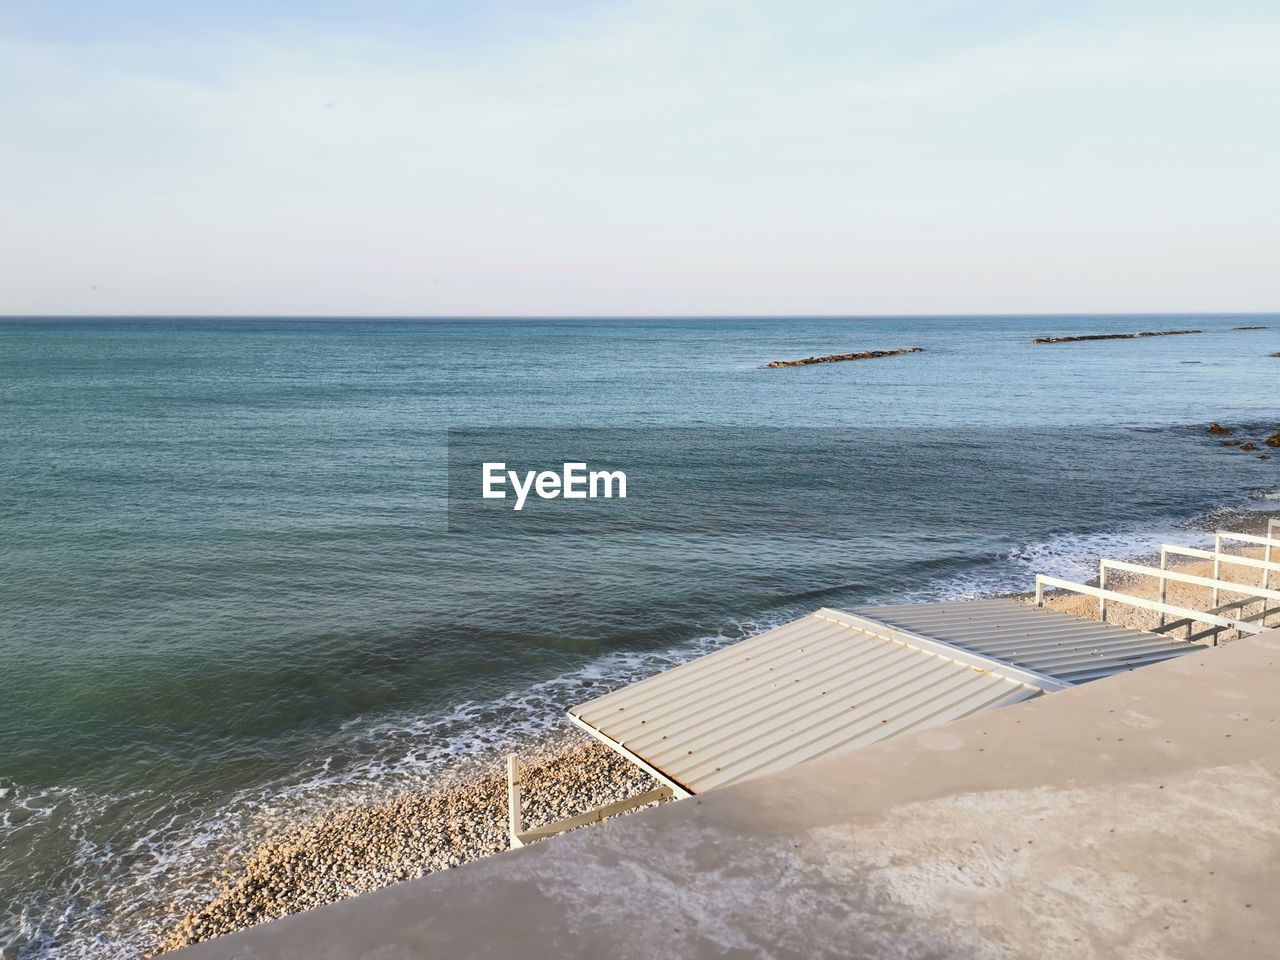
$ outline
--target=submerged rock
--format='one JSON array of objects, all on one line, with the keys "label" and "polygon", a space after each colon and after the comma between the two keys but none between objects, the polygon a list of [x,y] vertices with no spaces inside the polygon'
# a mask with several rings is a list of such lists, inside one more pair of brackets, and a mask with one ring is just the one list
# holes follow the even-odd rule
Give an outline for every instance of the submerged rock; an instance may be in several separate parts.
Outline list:
[{"label": "submerged rock", "polygon": [[1230,434],[1233,432],[1232,428],[1227,427],[1215,421],[1210,424],[1207,431],[1211,434]]}]

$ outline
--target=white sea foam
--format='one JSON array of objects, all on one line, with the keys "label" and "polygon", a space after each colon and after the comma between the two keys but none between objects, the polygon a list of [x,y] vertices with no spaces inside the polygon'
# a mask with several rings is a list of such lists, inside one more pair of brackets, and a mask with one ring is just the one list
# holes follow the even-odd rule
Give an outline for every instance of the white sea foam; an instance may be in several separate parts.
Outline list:
[{"label": "white sea foam", "polygon": [[1172,525],[1157,527],[1144,525],[1127,530],[1100,534],[1058,536],[1011,551],[1006,558],[1026,574],[1022,589],[1033,589],[1035,573],[1076,580],[1088,580],[1097,576],[1099,560],[1105,557],[1130,560],[1159,554],[1160,545],[1166,543],[1187,546],[1202,546],[1213,539],[1203,531]]},{"label": "white sea foam", "polygon": [[1105,557],[1131,561],[1157,557],[1162,544],[1199,547],[1211,546],[1213,530],[1238,526],[1240,520],[1248,520],[1250,514],[1274,510],[1280,491],[1257,491],[1248,501],[1217,508],[1191,520],[1135,523],[1112,531],[1084,534],[1068,533],[1021,545],[961,573],[933,579],[917,587],[874,598],[871,602],[882,603],[920,602],[969,599],[1033,591],[1036,573],[1084,582],[1097,578],[1099,560]]},{"label": "white sea foam", "polygon": [[[614,651],[600,656],[578,668],[491,700],[463,702],[444,712],[427,715],[403,715],[370,723],[356,719],[343,726],[343,736],[371,743],[368,759],[346,769],[321,768],[296,788],[303,791],[343,784],[382,784],[389,780],[431,778],[463,761],[494,759],[508,750],[568,728],[565,712],[569,707],[677,665],[776,625],[787,618],[728,623],[715,635],[704,635],[657,650]],[[398,744],[401,749],[388,751],[385,744]]]}]

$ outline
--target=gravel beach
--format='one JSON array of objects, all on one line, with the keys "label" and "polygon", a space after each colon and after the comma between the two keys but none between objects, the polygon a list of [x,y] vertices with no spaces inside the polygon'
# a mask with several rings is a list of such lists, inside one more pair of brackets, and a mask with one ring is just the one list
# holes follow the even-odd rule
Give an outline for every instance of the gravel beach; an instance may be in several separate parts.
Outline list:
[{"label": "gravel beach", "polygon": [[[491,770],[388,802],[345,808],[297,826],[261,845],[203,906],[187,915],[171,932],[158,952],[167,951],[493,854],[508,848],[505,768],[495,764]],[[575,731],[566,731],[555,743],[521,751],[521,780],[525,827],[533,827],[652,789],[657,782],[604,746]]]}]

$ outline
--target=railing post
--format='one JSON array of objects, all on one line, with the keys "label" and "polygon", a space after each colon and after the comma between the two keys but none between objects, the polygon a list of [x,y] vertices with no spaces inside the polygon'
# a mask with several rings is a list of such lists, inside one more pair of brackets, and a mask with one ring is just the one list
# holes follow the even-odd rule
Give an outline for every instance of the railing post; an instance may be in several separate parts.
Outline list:
[{"label": "railing post", "polygon": [[[1099,560],[1099,588],[1103,590],[1107,590],[1108,580],[1108,570],[1105,559]],[[1107,616],[1106,600],[1105,596],[1099,596],[1099,617],[1101,622],[1106,622]]]},{"label": "railing post", "polygon": [[519,773],[519,763],[517,755],[511,753],[508,757],[508,811],[510,846],[515,848],[524,846],[519,834],[523,833],[520,789],[518,781]]},{"label": "railing post", "polygon": [[1044,585],[1039,574],[1036,578],[1035,602],[1035,606],[1039,607],[1043,607],[1044,603]]},{"label": "railing post", "polygon": [[[1212,576],[1216,582],[1221,576],[1221,563],[1222,541],[1220,532],[1215,532],[1215,543]],[[1215,585],[1211,590],[1211,600],[1210,609],[1215,610],[1219,606],[1220,594],[1219,588]],[[1215,630],[1212,635],[1212,646],[1219,646],[1219,637],[1220,631]]]},{"label": "railing post", "polygon": [[[1271,541],[1280,525],[1280,521],[1273,518],[1268,520],[1267,531],[1268,542],[1264,548],[1264,562],[1271,563],[1273,545]],[[1270,567],[1264,567],[1262,575],[1262,584],[1264,589],[1268,589],[1270,585]],[[1261,622],[1265,627],[1270,611],[1267,602],[1264,598]]]},{"label": "railing post", "polygon": [[[1275,535],[1277,528],[1280,528],[1280,522],[1275,519],[1268,519],[1267,536],[1269,541],[1273,539]],[[1273,544],[1268,542],[1264,548],[1264,561],[1268,563],[1272,562],[1272,556]],[[1264,568],[1263,573],[1263,580],[1262,584],[1264,588],[1269,588],[1270,578],[1270,568]]]},{"label": "railing post", "polygon": [[[1163,572],[1167,570],[1168,554],[1166,546],[1162,545],[1160,553],[1160,568],[1162,575],[1159,578],[1159,602],[1163,604],[1167,602],[1167,578],[1163,576]],[[1162,629],[1166,622],[1166,613],[1162,610],[1159,614],[1158,624]]]},{"label": "railing post", "polygon": [[[1222,549],[1221,538],[1220,534],[1215,533],[1215,545],[1212,572],[1212,576],[1215,581],[1220,578],[1221,564],[1220,554]],[[1217,586],[1214,586],[1211,591],[1211,602],[1210,609],[1216,608],[1219,604],[1219,590]]]}]

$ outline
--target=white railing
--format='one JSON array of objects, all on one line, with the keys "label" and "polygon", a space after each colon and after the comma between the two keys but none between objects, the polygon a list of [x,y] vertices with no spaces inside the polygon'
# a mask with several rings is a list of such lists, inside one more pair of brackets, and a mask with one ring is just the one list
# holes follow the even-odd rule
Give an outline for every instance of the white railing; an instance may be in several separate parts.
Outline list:
[{"label": "white railing", "polygon": [[[1239,594],[1247,598],[1244,605],[1263,600],[1263,619],[1267,616],[1266,600],[1280,600],[1280,591],[1221,579],[1220,577],[1208,577],[1168,570],[1165,564],[1168,552],[1162,551],[1162,563],[1159,568],[1123,561],[1104,559],[1099,562],[1100,571],[1099,580],[1100,587],[1106,588],[1109,570],[1116,570],[1153,578],[1159,581],[1158,603],[1167,603],[1167,583],[1172,582],[1207,587],[1212,591],[1212,599],[1209,610],[1217,614],[1222,607],[1220,600],[1220,591]],[[1099,600],[1101,621],[1106,621],[1106,597]],[[1214,554],[1215,569],[1220,569],[1220,562],[1227,560],[1226,556]],[[1164,617],[1162,613],[1159,628],[1165,627]],[[1239,605],[1230,603],[1227,607]]]},{"label": "white railing", "polygon": [[[1230,540],[1241,543],[1264,546],[1264,560],[1270,561],[1272,548],[1280,545],[1280,540],[1273,538],[1272,534],[1278,526],[1273,518],[1268,521],[1267,535],[1263,536],[1222,531],[1216,531],[1214,537],[1214,553],[1220,555],[1214,559],[1213,573],[1216,578],[1220,573],[1221,556],[1223,552],[1222,544],[1223,540]],[[1216,589],[1212,596],[1212,605],[1217,606],[1218,595]],[[1269,577],[1264,574],[1263,586],[1269,586]]]},{"label": "white railing", "polygon": [[[1222,564],[1245,566],[1263,570],[1262,587],[1266,591],[1270,586],[1270,575],[1273,570],[1280,570],[1280,564],[1273,561],[1273,547],[1280,547],[1280,538],[1271,536],[1280,528],[1280,519],[1270,518],[1268,522],[1266,537],[1219,530],[1214,533],[1214,549],[1211,551],[1165,544],[1161,546],[1160,567],[1162,571],[1167,569],[1169,553],[1213,560],[1213,579],[1220,579]],[[1223,547],[1224,539],[1264,547],[1264,556],[1262,560],[1225,553]],[[1219,587],[1212,587],[1210,609],[1220,608]],[[1163,602],[1167,596],[1165,579],[1160,579],[1159,584],[1159,598]],[[1264,599],[1262,617],[1263,621],[1273,612]],[[1162,613],[1158,624],[1162,629],[1165,625],[1165,617]]]},{"label": "white railing", "polygon": [[1262,625],[1217,614],[1174,605],[1162,601],[1139,597],[1100,587],[1095,587],[1045,575],[1036,575],[1035,606],[1044,606],[1044,591],[1046,587],[1066,590],[1155,612],[1168,614],[1192,621],[1249,634],[1258,633],[1265,629]]},{"label": "white railing", "polygon": [[[1273,547],[1280,546],[1280,541],[1274,535],[1280,528],[1280,522],[1273,518],[1269,518],[1265,536],[1235,533],[1227,531],[1215,531],[1215,553],[1222,553],[1222,543],[1224,539],[1251,545],[1262,546],[1264,550],[1263,561],[1269,563],[1273,560]],[[1270,570],[1264,568],[1262,583],[1264,588],[1270,586]],[[1215,576],[1219,574],[1221,560],[1217,559],[1215,563],[1214,570]],[[1268,612],[1264,603],[1264,619]]]},{"label": "white railing", "polygon": [[[1205,549],[1165,544],[1161,548],[1160,570],[1167,570],[1168,560],[1171,555],[1207,560],[1216,560],[1220,566],[1237,566],[1262,571],[1262,588],[1269,588],[1271,572],[1280,572],[1280,562],[1267,559],[1260,559],[1234,554],[1225,554]],[[1264,599],[1260,619],[1264,620],[1280,608],[1271,608]],[[1160,582],[1160,600],[1166,599],[1166,584],[1163,578]],[[1160,618],[1160,628],[1166,625],[1163,613]],[[1241,603],[1237,602],[1226,606],[1238,607]],[[1272,520],[1273,524],[1280,526],[1280,522]],[[1266,549],[1269,554],[1271,548],[1268,546]]]},{"label": "white railing", "polygon": [[[1231,581],[1224,580],[1220,577],[1208,577],[1123,561],[1104,559],[1100,561],[1100,586],[1105,587],[1106,572],[1112,569],[1158,579],[1162,585],[1171,582],[1208,587],[1214,590],[1215,594],[1220,591],[1245,595],[1260,599],[1280,600],[1280,591]],[[1226,558],[1215,556],[1215,562]]]}]

